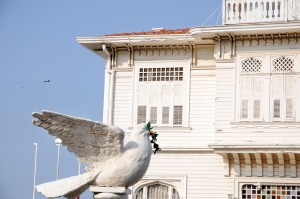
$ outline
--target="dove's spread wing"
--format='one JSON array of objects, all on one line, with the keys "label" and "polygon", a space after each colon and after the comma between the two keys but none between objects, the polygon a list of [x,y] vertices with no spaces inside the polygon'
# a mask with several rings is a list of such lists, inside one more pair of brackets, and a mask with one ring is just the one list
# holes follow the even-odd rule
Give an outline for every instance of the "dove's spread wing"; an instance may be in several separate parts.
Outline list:
[{"label": "dove's spread wing", "polygon": [[61,139],[63,145],[67,146],[68,150],[74,153],[78,157],[81,162],[85,162],[90,170],[94,168],[95,164],[103,162],[108,159],[123,153],[124,149],[123,141],[124,139],[124,131],[117,127],[101,123],[69,116],[57,113],[46,111],[42,111],[42,113],[33,113],[32,116],[38,119],[33,120],[33,124],[37,126],[43,127],[44,129],[48,130],[49,134],[57,137]]}]

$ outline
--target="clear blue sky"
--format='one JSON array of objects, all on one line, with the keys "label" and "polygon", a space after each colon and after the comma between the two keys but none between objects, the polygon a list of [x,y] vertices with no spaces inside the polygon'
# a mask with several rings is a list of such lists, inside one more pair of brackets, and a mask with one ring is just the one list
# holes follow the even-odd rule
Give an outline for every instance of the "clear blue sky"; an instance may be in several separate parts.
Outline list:
[{"label": "clear blue sky", "polygon": [[[201,26],[216,8],[221,4],[221,0],[153,0],[149,1],[141,0],[119,0],[115,1],[89,0],[0,0],[0,122],[0,131],[1,135],[0,144],[1,153],[0,162],[0,199],[9,199],[32,198],[35,147],[32,143],[37,142],[39,146],[38,155],[37,184],[54,180],[56,175],[56,169],[57,147],[54,143],[54,138],[46,133],[43,129],[33,126],[31,113],[35,111],[50,110],[93,120],[102,121],[102,114],[104,78],[104,60],[76,43],[76,37],[89,36],[99,36],[109,33],[114,33],[140,31],[149,31],[153,28],[160,27],[167,29],[172,29]],[[78,166],[75,156],[69,152],[63,147],[61,151],[60,177],[68,177],[77,174]],[[217,12],[206,25],[215,25],[218,14]],[[90,193],[85,193],[81,199],[92,199]],[[45,198],[40,194],[36,194],[37,199]],[[50,83],[43,83],[44,80],[51,80]]]}]

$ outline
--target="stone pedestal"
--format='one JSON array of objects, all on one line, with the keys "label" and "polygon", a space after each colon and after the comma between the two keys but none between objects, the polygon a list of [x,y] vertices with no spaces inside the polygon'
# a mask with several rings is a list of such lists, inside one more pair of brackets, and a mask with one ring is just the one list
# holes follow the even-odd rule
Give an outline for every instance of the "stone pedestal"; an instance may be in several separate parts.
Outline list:
[{"label": "stone pedestal", "polygon": [[132,193],[131,192],[131,190],[127,188],[123,187],[104,187],[90,186],[90,191],[94,193],[94,199],[128,199],[128,194]]}]

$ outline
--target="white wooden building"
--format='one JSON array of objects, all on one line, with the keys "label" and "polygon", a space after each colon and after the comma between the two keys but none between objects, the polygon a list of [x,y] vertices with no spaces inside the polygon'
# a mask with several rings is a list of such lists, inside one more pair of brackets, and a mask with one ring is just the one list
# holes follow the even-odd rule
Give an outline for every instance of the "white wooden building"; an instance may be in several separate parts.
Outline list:
[{"label": "white wooden building", "polygon": [[138,32],[114,34],[97,37],[81,37],[77,39],[80,44],[107,60],[106,69],[103,122],[119,126],[129,131],[138,123],[151,121],[157,133],[162,150],[153,156],[149,169],[144,179],[133,187],[132,198],[225,199],[229,198],[282,199],[300,199],[300,22],[300,0],[223,0],[223,25],[174,30],[154,29],[148,32]]}]

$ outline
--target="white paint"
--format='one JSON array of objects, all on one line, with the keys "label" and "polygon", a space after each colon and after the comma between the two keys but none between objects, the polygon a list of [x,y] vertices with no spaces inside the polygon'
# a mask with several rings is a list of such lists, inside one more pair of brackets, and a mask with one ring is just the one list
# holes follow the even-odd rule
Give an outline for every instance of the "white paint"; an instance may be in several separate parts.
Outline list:
[{"label": "white paint", "polygon": [[42,184],[37,186],[37,190],[42,193],[47,197],[57,197],[64,196],[70,198],[76,197],[86,190],[89,185],[112,187],[128,187],[134,185],[143,177],[147,170],[150,162],[152,151],[152,147],[149,138],[149,133],[145,128],[145,124],[139,124],[134,128],[125,146],[124,140],[125,134],[123,130],[117,127],[96,122],[64,115],[57,113],[46,111],[40,113],[33,113],[33,117],[38,118],[32,122],[34,125],[42,127],[50,132],[48,133],[61,139],[63,145],[67,146],[69,151],[75,153],[79,160],[87,163],[87,173],[80,175]]}]

